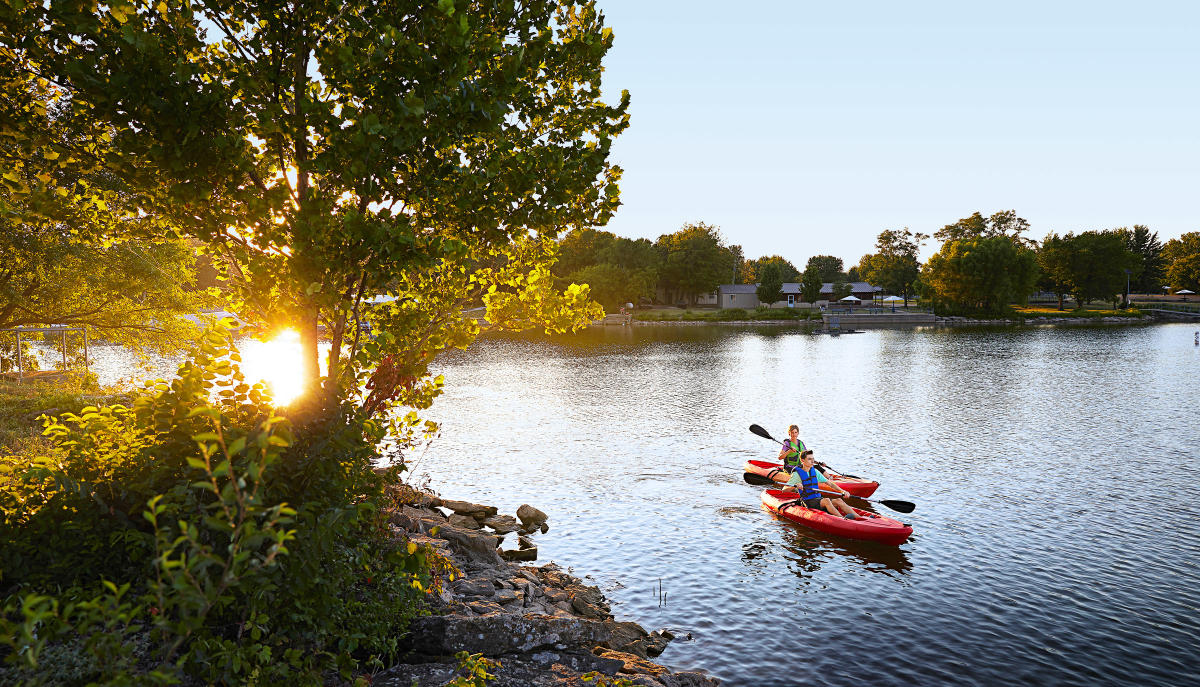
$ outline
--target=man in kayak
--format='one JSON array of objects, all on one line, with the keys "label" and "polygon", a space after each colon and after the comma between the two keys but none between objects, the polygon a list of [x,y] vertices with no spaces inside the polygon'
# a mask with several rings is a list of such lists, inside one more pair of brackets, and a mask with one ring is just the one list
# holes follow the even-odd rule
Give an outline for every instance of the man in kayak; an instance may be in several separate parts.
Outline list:
[{"label": "man in kayak", "polygon": [[788,428],[788,440],[781,443],[785,444],[781,449],[778,460],[783,463],[784,469],[791,474],[799,464],[799,456],[806,448],[805,444],[798,438],[799,430],[798,426],[794,424]]},{"label": "man in kayak", "polygon": [[815,468],[812,450],[802,450],[799,455],[799,467],[795,470],[782,490],[790,492],[799,492],[805,506],[812,509],[824,509],[832,515],[854,520],[860,518],[853,509],[840,498],[823,496],[822,492],[839,492],[845,497],[850,497],[849,493],[834,483],[829,481]]}]

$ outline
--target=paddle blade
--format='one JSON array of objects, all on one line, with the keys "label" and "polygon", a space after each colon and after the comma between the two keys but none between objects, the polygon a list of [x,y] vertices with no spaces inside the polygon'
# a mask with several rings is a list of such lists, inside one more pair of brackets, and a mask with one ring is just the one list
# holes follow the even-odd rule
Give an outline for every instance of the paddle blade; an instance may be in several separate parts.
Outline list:
[{"label": "paddle blade", "polygon": [[768,439],[772,441],[777,441],[770,434],[769,432],[759,425],[755,424],[751,424],[749,428],[751,432],[761,437]]},{"label": "paddle blade", "polygon": [[773,480],[764,476],[755,473],[745,472],[744,475],[744,480],[746,483],[758,486],[764,486],[777,484]]},{"label": "paddle blade", "polygon": [[895,511],[903,513],[912,513],[915,509],[915,504],[911,502],[899,500],[890,500],[887,499],[875,501]]}]

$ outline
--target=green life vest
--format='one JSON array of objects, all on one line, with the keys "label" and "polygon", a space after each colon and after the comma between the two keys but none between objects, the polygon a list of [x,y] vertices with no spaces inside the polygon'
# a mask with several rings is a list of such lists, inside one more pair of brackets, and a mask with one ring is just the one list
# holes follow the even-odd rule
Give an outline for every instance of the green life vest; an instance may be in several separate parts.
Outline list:
[{"label": "green life vest", "polygon": [[805,450],[805,444],[801,441],[793,441],[789,439],[783,443],[790,450],[784,457],[784,466],[790,472],[796,468],[799,464],[800,453]]}]

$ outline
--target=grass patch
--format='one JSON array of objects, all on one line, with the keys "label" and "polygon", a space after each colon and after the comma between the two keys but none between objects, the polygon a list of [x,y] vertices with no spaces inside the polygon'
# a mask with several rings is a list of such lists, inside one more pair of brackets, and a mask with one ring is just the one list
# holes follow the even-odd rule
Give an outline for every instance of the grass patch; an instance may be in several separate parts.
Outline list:
[{"label": "grass patch", "polygon": [[1143,313],[1135,308],[1123,310],[1084,308],[1077,308],[1069,310],[1060,310],[1053,306],[1012,306],[1013,314],[1018,317],[1028,318],[1047,317],[1062,317],[1095,319],[1107,317],[1124,317],[1134,319],[1143,317]]},{"label": "grass patch", "polygon": [[59,377],[51,381],[26,380],[21,383],[7,376],[0,376],[0,452],[21,453],[30,448],[43,445],[41,414],[56,416],[64,412],[75,412],[86,405],[108,405],[122,402],[124,395],[98,388],[94,383],[80,378]]}]

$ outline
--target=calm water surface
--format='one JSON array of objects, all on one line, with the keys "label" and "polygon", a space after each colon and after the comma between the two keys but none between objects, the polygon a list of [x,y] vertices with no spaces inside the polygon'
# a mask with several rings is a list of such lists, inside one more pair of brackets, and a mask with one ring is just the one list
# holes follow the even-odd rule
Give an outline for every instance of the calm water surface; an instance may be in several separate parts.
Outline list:
[{"label": "calm water surface", "polygon": [[[599,328],[561,338],[493,337],[439,362],[448,390],[431,411],[444,431],[414,467],[444,495],[490,503],[511,514],[525,501],[549,513],[551,530],[538,538],[540,560],[568,565],[606,591],[618,617],[679,633],[660,660],[677,668],[703,668],[732,685],[794,685],[815,669],[827,685],[960,684],[1200,684],[1200,521],[1199,355],[1191,324],[1148,327],[882,331],[830,338],[780,328],[686,327]],[[916,530],[902,547],[882,547],[815,533],[761,511],[758,488],[742,482],[743,461],[776,455],[774,446],[746,430],[754,422],[780,436],[793,421],[819,457],[841,470],[881,480],[877,497],[915,500],[918,510],[901,518]]]},{"label": "calm water surface", "polygon": [[[414,460],[413,480],[428,478],[441,495],[493,504],[509,515],[526,502],[550,514],[551,531],[538,537],[540,563],[553,560],[602,587],[618,617],[679,634],[659,660],[678,669],[704,669],[734,686],[802,685],[817,671],[824,685],[1199,684],[1200,636],[1200,426],[1200,350],[1193,345],[1194,324],[1140,327],[881,331],[831,338],[771,327],[685,326],[608,327],[560,338],[493,336],[437,362],[448,389],[430,414],[442,423],[442,436]],[[800,424],[802,438],[831,466],[882,481],[877,497],[916,501],[915,513],[895,516],[915,526],[914,536],[901,547],[884,547],[822,535],[773,517],[760,508],[760,489],[742,482],[742,462],[777,455],[774,445],[746,431],[753,422],[782,437],[789,423]],[[96,352],[102,378],[113,366]]]}]

